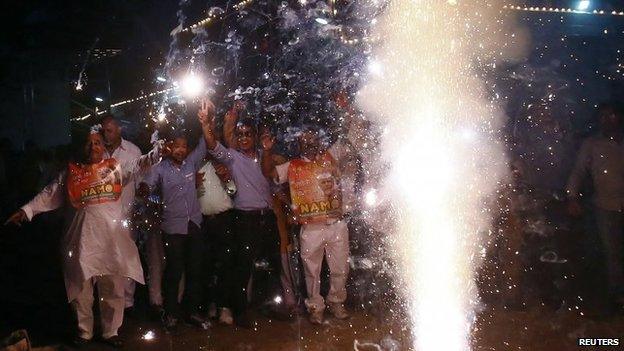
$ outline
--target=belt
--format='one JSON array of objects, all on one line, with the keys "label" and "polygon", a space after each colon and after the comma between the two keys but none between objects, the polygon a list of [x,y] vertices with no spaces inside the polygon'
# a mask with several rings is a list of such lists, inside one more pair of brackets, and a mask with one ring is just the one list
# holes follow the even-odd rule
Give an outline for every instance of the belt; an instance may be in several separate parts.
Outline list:
[{"label": "belt", "polygon": [[263,216],[271,214],[273,214],[273,210],[271,209],[251,210],[244,210],[236,209],[236,212],[240,214],[249,215],[259,216]]}]

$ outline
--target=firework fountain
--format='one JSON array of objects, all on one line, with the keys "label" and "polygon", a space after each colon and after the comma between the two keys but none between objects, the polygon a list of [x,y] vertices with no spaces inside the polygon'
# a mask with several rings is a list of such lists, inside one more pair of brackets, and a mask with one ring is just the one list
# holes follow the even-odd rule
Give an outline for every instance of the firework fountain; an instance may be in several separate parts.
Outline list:
[{"label": "firework fountain", "polygon": [[371,57],[370,76],[358,94],[358,104],[384,127],[383,156],[392,163],[381,194],[391,200],[396,225],[387,241],[398,265],[396,278],[410,316],[415,350],[470,350],[470,334],[478,301],[474,278],[475,269],[479,264],[482,236],[489,228],[492,207],[488,200],[495,199],[497,190],[505,180],[507,164],[500,131],[504,119],[502,105],[488,77],[502,61],[519,56],[522,52],[521,34],[509,18],[501,18],[500,5],[492,2],[423,0],[393,0],[374,29],[374,35],[382,39]]}]

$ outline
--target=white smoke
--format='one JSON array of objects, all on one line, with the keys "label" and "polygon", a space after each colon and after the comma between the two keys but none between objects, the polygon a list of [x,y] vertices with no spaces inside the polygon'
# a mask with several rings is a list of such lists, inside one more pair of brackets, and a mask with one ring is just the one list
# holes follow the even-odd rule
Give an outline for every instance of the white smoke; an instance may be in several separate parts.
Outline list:
[{"label": "white smoke", "polygon": [[371,57],[367,81],[358,94],[358,105],[369,115],[375,117],[385,130],[382,146],[385,160],[391,164],[381,194],[393,202],[395,230],[387,239],[397,263],[397,279],[410,314],[415,349],[423,351],[436,350],[454,351],[470,349],[470,331],[474,317],[474,307],[478,300],[474,279],[481,233],[489,227],[492,216],[485,203],[499,188],[507,173],[507,162],[499,131],[505,120],[502,103],[491,93],[493,86],[487,75],[504,60],[521,58],[526,46],[525,35],[510,18],[501,13],[503,3],[453,0],[392,0],[372,33],[382,39]]}]

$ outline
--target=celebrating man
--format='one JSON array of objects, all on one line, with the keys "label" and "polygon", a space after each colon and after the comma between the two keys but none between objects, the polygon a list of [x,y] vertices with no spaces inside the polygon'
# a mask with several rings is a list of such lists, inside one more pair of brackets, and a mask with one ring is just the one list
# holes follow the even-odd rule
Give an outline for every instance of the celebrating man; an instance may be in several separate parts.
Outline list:
[{"label": "celebrating man", "polygon": [[264,286],[260,284],[254,284],[255,289],[269,288],[279,284],[279,240],[275,216],[272,209],[272,198],[271,185],[263,175],[259,162],[260,156],[257,146],[257,134],[256,129],[252,121],[248,119],[236,123],[236,113],[230,113],[226,116],[224,137],[228,147],[224,146],[217,141],[211,129],[206,135],[206,144],[211,155],[219,162],[223,163],[229,168],[237,188],[237,192],[234,198],[234,222],[233,229],[235,248],[235,280],[234,285],[236,293],[233,309],[235,313],[234,321],[241,327],[251,327],[248,308],[248,284],[257,259],[264,256],[268,259],[269,267],[269,279]]},{"label": "celebrating man", "polygon": [[330,312],[339,320],[349,317],[343,305],[346,298],[346,285],[348,270],[348,255],[349,249],[347,224],[343,217],[341,178],[338,162],[332,153],[322,150],[316,129],[308,128],[299,136],[299,142],[301,157],[275,167],[273,162],[272,149],[274,141],[269,135],[262,135],[263,156],[262,165],[264,174],[278,183],[288,182],[290,186],[291,205],[297,219],[302,226],[300,239],[301,255],[303,261],[308,297],[305,301],[311,324],[322,324],[325,307],[325,301],[320,294],[320,274],[324,255],[330,270],[330,289],[327,297]]},{"label": "celebrating man", "polygon": [[69,163],[67,170],[62,173],[32,200],[11,216],[7,221],[18,225],[25,220],[30,220],[39,213],[53,210],[68,203],[69,220],[63,240],[63,261],[65,283],[68,299],[75,311],[77,318],[79,334],[74,341],[77,345],[85,344],[93,338],[93,327],[94,323],[93,306],[94,300],[93,289],[95,285],[98,290],[103,341],[115,347],[122,347],[122,342],[118,336],[118,330],[123,321],[125,280],[131,279],[140,283],[144,283],[142,270],[137,249],[130,236],[128,229],[123,222],[126,217],[123,204],[120,200],[123,186],[136,174],[159,160],[160,143],[155,143],[155,147],[150,153],[130,162],[121,162],[113,158],[105,159],[104,139],[97,130],[93,130],[87,139],[84,147],[82,160]]}]

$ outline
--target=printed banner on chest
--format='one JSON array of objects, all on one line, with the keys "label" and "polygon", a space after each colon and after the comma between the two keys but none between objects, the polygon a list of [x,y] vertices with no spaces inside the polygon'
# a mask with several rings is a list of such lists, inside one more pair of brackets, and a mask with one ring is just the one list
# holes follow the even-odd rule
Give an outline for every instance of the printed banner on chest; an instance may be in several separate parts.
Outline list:
[{"label": "printed banner on chest", "polygon": [[339,175],[336,164],[331,156],[327,153],[314,162],[310,162],[300,159],[291,161],[288,172],[293,210],[299,219],[300,223],[320,222],[332,218],[339,218],[341,215],[341,192],[339,184]]},{"label": "printed banner on chest", "polygon": [[68,172],[67,187],[70,201],[73,207],[80,208],[89,205],[97,204],[114,201],[117,201],[120,197],[122,189],[122,181],[121,172],[119,164],[116,160],[111,158],[95,164],[87,165],[70,163]]}]

